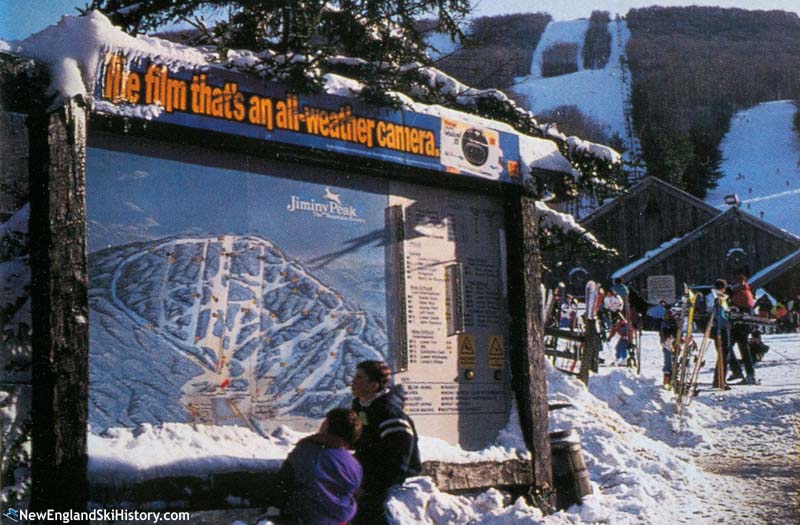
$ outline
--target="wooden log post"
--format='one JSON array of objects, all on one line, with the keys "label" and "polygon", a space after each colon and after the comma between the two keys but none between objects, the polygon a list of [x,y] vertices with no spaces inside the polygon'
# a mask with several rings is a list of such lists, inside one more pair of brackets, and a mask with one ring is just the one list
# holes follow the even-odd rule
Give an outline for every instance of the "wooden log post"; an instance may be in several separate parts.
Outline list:
[{"label": "wooden log post", "polygon": [[42,110],[28,119],[31,144],[30,174],[31,180],[30,224],[33,373],[32,430],[32,475],[31,508],[35,510],[85,510],[88,495],[87,466],[88,376],[88,312],[85,219],[85,169],[86,113],[83,102],[69,99],[56,110],[46,113]]},{"label": "wooden log post", "polygon": [[600,349],[602,344],[600,335],[597,329],[595,320],[586,318],[586,323],[584,344],[580,359],[580,368],[578,376],[579,380],[588,386],[590,374],[591,370],[596,372],[595,366],[599,357]]},{"label": "wooden log post", "polygon": [[508,196],[507,203],[509,210],[509,256],[510,272],[514,273],[522,286],[516,291],[512,289],[510,299],[512,310],[524,312],[524,319],[515,319],[512,323],[512,338],[519,349],[512,354],[513,383],[518,402],[520,422],[525,442],[532,455],[532,479],[531,495],[534,502],[545,514],[556,511],[552,477],[552,465],[548,423],[548,412],[546,370],[541,313],[541,258],[538,239],[538,221],[536,213],[534,193],[529,187]]}]

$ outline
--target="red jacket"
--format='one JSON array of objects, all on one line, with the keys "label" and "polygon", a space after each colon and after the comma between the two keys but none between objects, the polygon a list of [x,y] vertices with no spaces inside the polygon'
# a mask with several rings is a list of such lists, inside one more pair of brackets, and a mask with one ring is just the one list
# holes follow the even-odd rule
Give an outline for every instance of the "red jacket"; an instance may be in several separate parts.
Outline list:
[{"label": "red jacket", "polygon": [[755,300],[749,285],[747,282],[740,285],[735,285],[732,289],[732,294],[729,300],[730,304],[735,305],[740,311],[747,312],[751,312],[755,305]]}]

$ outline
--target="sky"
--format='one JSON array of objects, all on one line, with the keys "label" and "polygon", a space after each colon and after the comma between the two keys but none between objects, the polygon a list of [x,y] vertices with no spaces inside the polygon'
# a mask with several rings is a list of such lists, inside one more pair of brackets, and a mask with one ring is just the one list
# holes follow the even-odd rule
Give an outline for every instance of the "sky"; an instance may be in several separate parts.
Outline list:
[{"label": "sky", "polygon": [[[607,10],[613,15],[618,13],[624,15],[631,8],[652,5],[670,6],[675,5],[712,5],[750,9],[777,9],[794,12],[800,14],[800,0],[659,0],[574,0],[570,1],[558,0],[474,0],[476,6],[475,15],[492,15],[525,12],[547,11],[557,20],[569,20],[588,16],[594,10]],[[7,40],[22,39],[29,35],[57,22],[62,14],[76,14],[76,7],[84,7],[89,0],[0,0],[0,39]]]}]

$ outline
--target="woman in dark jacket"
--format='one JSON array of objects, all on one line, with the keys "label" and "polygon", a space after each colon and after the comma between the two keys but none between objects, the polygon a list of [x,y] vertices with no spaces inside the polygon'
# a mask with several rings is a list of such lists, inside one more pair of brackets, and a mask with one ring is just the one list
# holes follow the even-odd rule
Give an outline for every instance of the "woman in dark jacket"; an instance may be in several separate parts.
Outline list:
[{"label": "woman in dark jacket", "polygon": [[282,517],[287,525],[346,525],[356,513],[355,495],[362,481],[362,469],[350,451],[354,442],[360,437],[361,424],[356,414],[348,409],[338,408],[328,412],[319,432],[300,441],[284,462],[279,474],[280,491],[283,496]]},{"label": "woman in dark jacket", "polygon": [[359,508],[354,523],[358,525],[381,525],[387,523],[384,506],[388,491],[392,486],[402,483],[406,478],[420,473],[421,467],[417,434],[412,420],[403,410],[403,399],[398,393],[387,386],[391,379],[391,372],[387,364],[377,361],[365,361],[358,364],[351,388],[355,398],[352,407],[359,417],[363,426],[361,437],[355,444],[356,457],[363,467],[364,477],[361,496],[358,501]]}]

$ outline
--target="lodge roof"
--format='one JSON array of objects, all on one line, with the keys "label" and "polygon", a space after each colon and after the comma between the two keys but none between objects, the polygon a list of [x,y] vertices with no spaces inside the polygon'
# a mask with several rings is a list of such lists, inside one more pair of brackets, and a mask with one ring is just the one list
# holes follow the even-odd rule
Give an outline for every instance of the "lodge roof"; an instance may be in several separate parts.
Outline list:
[{"label": "lodge roof", "polygon": [[720,213],[718,209],[708,204],[702,200],[682,190],[655,176],[648,176],[636,184],[626,193],[603,204],[581,220],[582,225],[588,226],[595,221],[620,207],[623,203],[639,194],[652,188],[665,192],[688,203],[693,206],[709,213],[716,215]]},{"label": "lodge roof", "polygon": [[723,212],[682,237],[665,243],[663,249],[651,251],[643,257],[614,272],[613,277],[629,280],[639,275],[654,264],[659,263],[687,245],[703,237],[708,230],[719,225],[732,220],[740,220],[786,241],[800,249],[800,237],[792,234],[743,211],[739,208],[734,206]]},{"label": "lodge roof", "polygon": [[781,277],[789,271],[795,269],[800,272],[800,248],[796,251],[791,253],[785,257],[754,274],[749,281],[752,288],[762,288],[777,278]]}]

